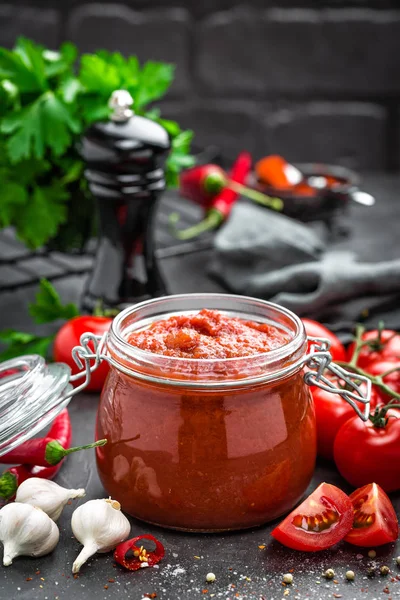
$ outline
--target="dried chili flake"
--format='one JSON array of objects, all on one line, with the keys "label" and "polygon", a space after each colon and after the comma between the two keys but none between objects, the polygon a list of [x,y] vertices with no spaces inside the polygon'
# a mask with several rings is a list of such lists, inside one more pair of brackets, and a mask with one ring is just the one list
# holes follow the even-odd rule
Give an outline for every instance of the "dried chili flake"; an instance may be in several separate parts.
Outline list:
[{"label": "dried chili flake", "polygon": [[264,545],[259,545],[258,548],[262,550],[265,549],[266,546]]},{"label": "dried chili flake", "polygon": [[[149,534],[145,534],[131,539],[118,545],[114,553],[114,558],[117,563],[129,570],[135,571],[142,567],[153,566],[162,560],[165,554],[164,546],[153,536]],[[148,551],[141,545],[137,545],[138,542],[145,539],[153,541],[156,547],[154,551]],[[132,551],[134,557],[130,558],[126,558],[128,551]]]},{"label": "dried chili flake", "polygon": [[75,573],[73,576],[74,579],[78,579],[79,578],[79,574]]},{"label": "dried chili flake", "polygon": [[40,575],[40,570],[38,570],[34,573],[37,575]]},{"label": "dried chili flake", "polygon": [[145,593],[144,596],[151,599],[155,599],[157,596],[158,595],[154,592],[150,593]]},{"label": "dried chili flake", "polygon": [[109,578],[108,581],[110,583],[114,583],[115,581],[115,579],[113,578]]},{"label": "dried chili flake", "polygon": [[203,589],[202,592],[202,594],[207,594],[208,593],[208,589]]},{"label": "dried chili flake", "polygon": [[27,577],[26,579],[27,583],[28,581],[32,581],[32,577]]},{"label": "dried chili flake", "polygon": [[106,584],[105,586],[104,584],[104,589],[107,590],[109,586]]}]

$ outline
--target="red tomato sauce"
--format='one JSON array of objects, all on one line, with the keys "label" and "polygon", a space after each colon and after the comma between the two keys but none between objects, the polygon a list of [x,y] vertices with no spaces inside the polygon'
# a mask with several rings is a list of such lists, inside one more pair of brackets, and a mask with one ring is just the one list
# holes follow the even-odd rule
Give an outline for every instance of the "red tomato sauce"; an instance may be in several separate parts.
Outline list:
[{"label": "red tomato sauce", "polygon": [[[251,379],[253,356],[268,352],[288,342],[291,337],[281,328],[228,316],[216,311],[202,310],[196,314],[174,316],[153,322],[149,327],[130,334],[126,339],[134,346],[172,359],[186,357],[182,373],[169,375],[165,382],[139,378],[140,364],[133,365],[139,376],[127,375],[112,366],[101,397],[97,422],[96,439],[107,438],[108,443],[96,451],[98,472],[107,492],[120,502],[124,510],[135,517],[162,526],[190,530],[215,531],[252,527],[273,519],[292,508],[305,491],[313,473],[316,453],[315,415],[312,401],[301,371],[270,382],[253,383]],[[193,377],[202,382],[209,381],[208,389],[190,387],[185,368],[191,361],[204,366],[209,358],[217,358],[204,370],[193,371]],[[224,363],[224,358],[240,358],[237,370],[217,371]],[[151,376],[161,377],[165,374],[155,360]],[[213,382],[219,383],[222,377],[230,382],[225,388],[213,387]],[[238,387],[237,382],[247,378],[249,383]],[[140,373],[149,374],[144,367]]]},{"label": "red tomato sauce", "polygon": [[155,322],[148,328],[131,334],[128,339],[129,343],[143,350],[172,357],[200,359],[214,359],[237,358],[251,356],[269,351],[281,346],[289,341],[289,335],[275,327],[264,323],[259,323],[228,316],[215,310],[204,309],[195,315],[179,315]]}]

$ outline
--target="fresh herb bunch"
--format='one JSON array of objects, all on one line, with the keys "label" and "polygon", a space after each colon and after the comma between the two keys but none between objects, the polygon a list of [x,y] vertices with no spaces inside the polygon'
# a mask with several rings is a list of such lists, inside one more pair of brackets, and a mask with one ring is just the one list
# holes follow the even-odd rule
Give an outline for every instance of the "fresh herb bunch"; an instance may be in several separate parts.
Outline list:
[{"label": "fresh herb bunch", "polygon": [[176,122],[162,119],[158,110],[148,106],[166,93],[174,78],[174,65],[150,61],[141,66],[136,56],[125,58],[120,54],[103,51],[78,57],[77,47],[70,43],[63,44],[58,52],[48,50],[21,36],[12,51],[0,47],[0,182],[1,188],[0,227],[15,226],[19,238],[33,249],[55,240],[59,248],[81,246],[90,234],[93,222],[92,199],[83,176],[83,163],[75,146],[83,131],[93,122],[109,117],[108,99],[115,89],[127,89],[133,97],[135,113],[146,116],[158,122],[166,128],[172,139],[172,150],[167,161],[167,182],[170,187],[176,185],[179,171],[193,164],[193,157],[189,155],[192,131],[182,131]]}]

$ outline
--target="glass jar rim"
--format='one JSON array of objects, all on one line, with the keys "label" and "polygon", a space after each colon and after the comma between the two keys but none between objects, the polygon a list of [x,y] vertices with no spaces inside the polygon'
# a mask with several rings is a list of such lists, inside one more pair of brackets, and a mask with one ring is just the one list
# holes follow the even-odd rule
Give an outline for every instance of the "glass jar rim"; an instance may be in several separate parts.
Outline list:
[{"label": "glass jar rim", "polygon": [[[174,295],[154,298],[126,308],[114,318],[108,334],[106,343],[109,362],[117,368],[129,375],[156,382],[179,386],[222,387],[235,383],[239,385],[279,378],[284,366],[295,365],[305,353],[307,347],[305,330],[301,319],[290,310],[268,301],[250,297],[231,294],[207,293],[195,294],[191,293]],[[223,358],[198,358],[172,357],[137,348],[127,341],[128,334],[149,325],[157,320],[165,319],[173,315],[195,313],[204,308],[216,310],[258,322],[265,322],[292,334],[289,342],[269,351],[243,357]],[[209,381],[213,367],[221,363],[231,369],[238,369],[245,363],[263,368],[262,375],[246,377],[242,380],[237,378],[224,381],[213,379]],[[196,367],[209,367],[207,381],[197,376],[192,379],[187,377],[188,364],[196,373]],[[156,369],[157,377],[148,373]],[[186,374],[183,378],[177,378],[175,374]],[[167,376],[174,372],[174,379]]]}]

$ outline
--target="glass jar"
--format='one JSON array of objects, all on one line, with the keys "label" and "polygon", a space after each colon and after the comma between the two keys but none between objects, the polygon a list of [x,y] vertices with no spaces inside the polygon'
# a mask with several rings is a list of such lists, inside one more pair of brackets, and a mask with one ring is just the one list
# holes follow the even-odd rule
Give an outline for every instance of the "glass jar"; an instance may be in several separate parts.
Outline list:
[{"label": "glass jar", "polygon": [[[111,368],[101,396],[97,419],[96,439],[108,438],[108,444],[96,450],[98,473],[107,492],[121,503],[123,509],[134,517],[160,526],[191,531],[222,531],[253,527],[274,519],[291,509],[302,496],[312,478],[316,455],[316,431],[313,401],[304,377],[304,365],[308,344],[302,321],[288,310],[268,302],[246,297],[220,294],[188,294],[154,299],[126,309],[114,319],[106,341],[106,352]],[[290,342],[266,353],[243,358],[215,359],[191,359],[171,357],[140,350],[127,342],[129,334],[173,315],[193,314],[204,308],[218,310],[229,316],[271,324],[290,336]]]}]

